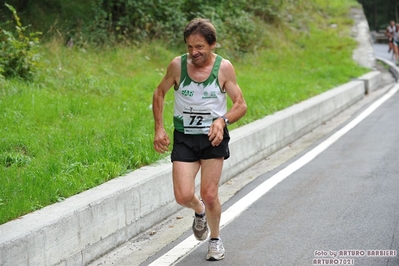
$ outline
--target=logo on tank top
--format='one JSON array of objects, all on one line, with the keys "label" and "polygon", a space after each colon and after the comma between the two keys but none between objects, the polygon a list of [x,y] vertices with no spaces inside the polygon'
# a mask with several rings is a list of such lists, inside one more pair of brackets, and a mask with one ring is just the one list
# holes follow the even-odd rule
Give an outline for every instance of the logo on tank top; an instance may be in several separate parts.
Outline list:
[{"label": "logo on tank top", "polygon": [[210,93],[206,91],[203,93],[202,99],[217,98],[216,91],[210,91]]},{"label": "logo on tank top", "polygon": [[194,91],[188,90],[182,90],[182,95],[192,97],[194,95]]}]

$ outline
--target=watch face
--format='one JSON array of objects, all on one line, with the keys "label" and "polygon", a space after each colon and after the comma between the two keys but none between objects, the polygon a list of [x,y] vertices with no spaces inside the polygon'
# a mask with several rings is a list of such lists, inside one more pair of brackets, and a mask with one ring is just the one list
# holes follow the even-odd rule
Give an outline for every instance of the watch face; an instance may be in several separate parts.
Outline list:
[{"label": "watch face", "polygon": [[230,123],[228,119],[224,116],[221,117],[223,118],[226,125],[226,126],[230,125]]}]

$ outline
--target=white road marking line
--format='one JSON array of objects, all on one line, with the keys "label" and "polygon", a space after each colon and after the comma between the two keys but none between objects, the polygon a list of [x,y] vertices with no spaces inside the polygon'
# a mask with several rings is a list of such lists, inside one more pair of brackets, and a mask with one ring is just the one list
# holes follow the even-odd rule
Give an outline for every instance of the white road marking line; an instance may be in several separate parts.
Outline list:
[{"label": "white road marking line", "polygon": [[[222,228],[247,209],[251,205],[275,186],[287,177],[311,161],[349,131],[362,121],[399,90],[399,84],[397,84],[387,93],[382,97],[376,101],[354,119],[327,139],[301,157],[300,158],[265,181],[222,213],[220,227]],[[189,254],[198,246],[202,243],[196,240],[193,235],[192,235],[150,264],[150,266],[168,266],[176,264],[182,258]]]}]

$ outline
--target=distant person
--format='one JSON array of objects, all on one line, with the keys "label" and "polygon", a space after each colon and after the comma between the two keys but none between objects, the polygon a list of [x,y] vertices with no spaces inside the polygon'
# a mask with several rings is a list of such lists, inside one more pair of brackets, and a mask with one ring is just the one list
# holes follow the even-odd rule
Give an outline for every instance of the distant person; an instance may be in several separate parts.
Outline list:
[{"label": "distant person", "polygon": [[393,34],[396,30],[395,21],[391,20],[389,25],[388,25],[386,29],[385,34],[388,38],[388,43],[389,47],[388,52],[389,53],[392,51],[394,51],[393,36]]},{"label": "distant person", "polygon": [[397,23],[395,29],[395,31],[393,33],[393,42],[394,50],[396,65],[398,65],[399,67],[399,23]]},{"label": "distant person", "polygon": [[[213,25],[206,19],[194,19],[187,24],[183,34],[188,53],[174,58],[170,63],[162,80],[155,90],[153,96],[153,112],[155,124],[154,149],[160,153],[167,152],[170,141],[164,128],[163,117],[164,101],[166,93],[173,87],[174,95],[174,126],[173,147],[171,155],[173,166],[172,174],[174,194],[177,203],[185,207],[190,208],[195,212],[192,228],[195,238],[200,241],[207,239],[209,234],[208,251],[205,260],[222,260],[225,256],[225,250],[220,235],[221,204],[218,195],[218,191],[224,160],[230,156],[228,144],[230,139],[227,127],[230,123],[235,122],[245,115],[247,107],[240,88],[237,83],[234,67],[229,61],[214,53],[213,50],[216,46],[216,31]],[[195,193],[195,177],[201,168],[200,198]],[[232,107],[227,111],[227,94],[232,101]]]}]

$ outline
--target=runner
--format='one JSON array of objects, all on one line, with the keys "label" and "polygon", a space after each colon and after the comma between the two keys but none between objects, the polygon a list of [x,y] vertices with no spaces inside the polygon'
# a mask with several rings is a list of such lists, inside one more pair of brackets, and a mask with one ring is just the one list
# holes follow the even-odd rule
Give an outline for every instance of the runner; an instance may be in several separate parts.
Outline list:
[{"label": "runner", "polygon": [[389,25],[388,25],[386,29],[385,34],[388,38],[388,43],[389,47],[388,52],[389,53],[392,51],[394,51],[393,36],[393,34],[395,31],[396,30],[395,21],[391,20]]},{"label": "runner", "polygon": [[395,57],[396,65],[398,65],[399,67],[399,23],[397,23],[395,29],[395,31],[393,33],[393,44]]},{"label": "runner", "polygon": [[[228,158],[230,154],[228,145],[230,137],[227,126],[245,115],[247,107],[240,88],[237,83],[234,67],[229,61],[212,52],[216,45],[216,31],[214,27],[207,19],[193,19],[186,27],[184,31],[184,39],[188,53],[173,59],[167,69],[166,74],[156,89],[153,96],[153,110],[155,125],[154,147],[156,151],[162,153],[167,151],[170,141],[163,124],[163,111],[165,95],[173,85],[175,98],[174,107],[174,140],[171,158],[173,165],[173,185],[176,202],[195,211],[195,215],[192,227],[196,239],[202,241],[208,238],[208,224],[210,231],[206,260],[222,260],[226,254],[220,235],[221,204],[219,200],[218,191],[224,160]],[[201,167],[200,198],[195,193],[195,178]],[[227,111],[227,94],[232,100],[232,107]]]}]

